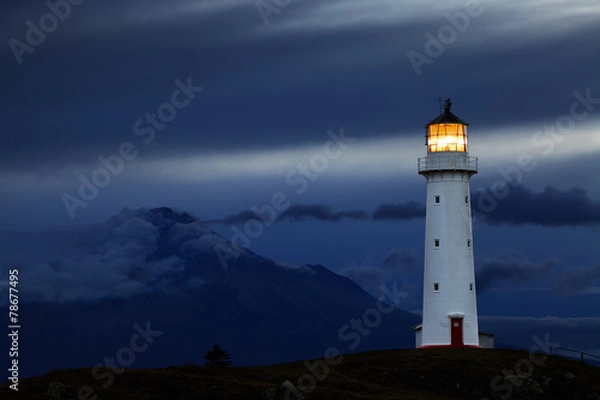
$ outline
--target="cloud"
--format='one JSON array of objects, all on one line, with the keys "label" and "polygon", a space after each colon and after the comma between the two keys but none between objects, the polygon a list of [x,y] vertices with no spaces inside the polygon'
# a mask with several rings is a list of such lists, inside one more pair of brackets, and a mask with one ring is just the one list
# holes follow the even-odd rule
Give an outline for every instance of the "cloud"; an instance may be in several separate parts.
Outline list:
[{"label": "cloud", "polygon": [[389,269],[395,269],[409,271],[420,270],[421,265],[422,261],[421,257],[413,250],[407,249],[397,250],[390,253],[383,261],[383,267]]},{"label": "cloud", "polygon": [[125,28],[131,28],[157,30],[176,21],[205,19],[212,16],[214,17],[224,13],[240,11],[245,4],[245,0],[204,0],[200,2],[192,0],[174,0],[168,3],[159,3],[149,6],[147,2],[138,0],[128,0],[114,6],[121,8],[120,12],[106,12],[106,9],[98,8],[92,18],[86,19],[87,24],[78,25],[79,31],[91,30],[95,32],[123,30]]},{"label": "cloud", "polygon": [[558,266],[558,262],[554,260],[548,260],[541,262],[533,262],[526,260],[520,260],[513,256],[493,258],[479,262],[476,268],[477,290],[480,293],[487,291],[494,285],[500,283],[509,283],[514,286],[521,285],[534,281],[538,284],[552,272],[556,270]]},{"label": "cloud", "polygon": [[[498,199],[493,197],[490,190],[483,190],[474,194],[473,215],[488,224],[493,225],[507,224],[516,226],[525,224],[547,226],[588,226],[600,224],[600,202],[590,199],[584,189],[578,188],[567,189],[562,191],[552,187],[546,187],[541,193],[535,193],[523,185],[509,188],[508,182],[505,187],[510,191],[506,198]],[[425,205],[414,201],[410,201],[403,204],[385,204],[378,207],[373,213],[373,219],[402,219],[419,218],[425,216]]]},{"label": "cloud", "polygon": [[[162,291],[173,281],[187,277],[187,287],[198,286],[205,280],[198,273],[214,274],[213,269],[221,270],[215,257],[215,265],[203,265],[202,270],[184,272],[189,264],[196,265],[195,259],[200,253],[204,260],[215,253],[211,250],[219,243],[223,252],[233,247],[230,242],[208,229],[192,216],[166,208],[132,210],[127,209],[103,223],[87,225],[38,229],[34,231],[0,231],[0,251],[4,256],[3,260],[8,269],[17,268],[23,287],[23,298],[30,302],[54,302],[93,301],[109,298],[126,298],[149,291]],[[243,253],[243,248],[235,251],[236,256]]]},{"label": "cloud", "polygon": [[258,215],[254,212],[249,210],[245,210],[247,211],[242,211],[237,213],[228,215],[220,219],[205,220],[204,222],[207,224],[217,223],[224,224],[242,224],[248,221],[253,219],[257,219],[262,220],[262,217]]},{"label": "cloud", "polygon": [[[480,294],[494,288],[500,288],[504,291],[538,291],[551,290],[556,294],[567,295],[600,293],[600,265],[588,266],[566,266],[553,259],[536,262],[519,258],[516,254],[503,255],[493,258],[488,258],[476,263],[477,290]],[[532,288],[531,284],[536,284]]]},{"label": "cloud", "polygon": [[[275,222],[279,222],[287,220],[294,221],[300,221],[311,220],[337,222],[344,219],[359,220],[369,219],[367,213],[361,210],[354,210],[334,212],[332,207],[321,204],[311,204],[309,205],[291,205],[286,209],[276,218]],[[204,223],[238,224],[242,224],[253,219],[263,220],[268,217],[256,213],[250,210],[246,210],[238,213],[229,215],[221,219],[208,220]],[[264,222],[271,222],[269,219]]]},{"label": "cloud", "polygon": [[372,217],[374,220],[389,219],[408,219],[425,217],[425,205],[415,201],[410,201],[403,204],[384,204],[378,207],[373,213]]},{"label": "cloud", "polygon": [[546,187],[541,193],[536,193],[522,185],[512,187],[505,182],[505,190],[509,190],[508,195],[504,199],[494,198],[490,190],[480,191],[475,194],[474,199],[473,214],[485,222],[492,225],[507,224],[516,226],[525,224],[547,226],[557,226],[596,225],[600,223],[600,202],[591,200],[584,189],[578,188],[573,188],[562,191],[552,187]]},{"label": "cloud", "polygon": [[290,220],[297,221],[307,219],[312,219],[322,221],[339,221],[343,219],[363,220],[368,218],[366,212],[361,210],[354,210],[338,212],[333,212],[332,207],[319,204],[315,204],[311,205],[292,205],[284,211],[282,213],[278,218],[279,221]]},{"label": "cloud", "polygon": [[[412,137],[415,127],[432,118],[426,105],[439,96],[439,86],[425,83],[445,75],[445,92],[464,92],[464,81],[471,91],[461,102],[485,133],[484,123],[506,122],[505,114],[517,125],[546,117],[565,108],[564,99],[583,82],[595,82],[594,69],[586,68],[599,60],[592,43],[598,32],[597,10],[587,1],[554,2],[541,8],[535,3],[524,5],[516,0],[483,5],[485,12],[444,49],[444,54],[418,80],[405,54],[412,49],[424,53],[425,31],[436,35],[440,27],[449,24],[444,15],[464,9],[465,1],[404,3],[391,0],[336,0],[329,2],[294,2],[271,16],[271,24],[266,28],[253,3],[242,0],[175,0],[165,3],[132,0],[86,3],[74,8],[71,16],[43,45],[48,64],[40,62],[39,51],[24,56],[31,69],[25,86],[10,81],[10,76],[19,72],[15,62],[6,62],[7,68],[16,68],[0,77],[0,85],[7,88],[6,100],[0,104],[15,109],[5,119],[5,132],[11,138],[0,151],[0,162],[4,170],[31,171],[86,166],[96,167],[98,156],[112,152],[126,139],[140,145],[146,158],[164,159],[219,151],[223,156],[235,149],[278,148],[320,142],[319,132],[330,127],[331,121],[343,121],[365,138],[377,135]],[[143,146],[132,132],[132,125],[147,112],[153,113],[171,95],[173,81],[191,74],[207,91],[158,135],[161,145]],[[0,8],[0,35],[7,40],[13,37],[24,39],[27,19],[37,20],[48,8],[31,0]],[[398,87],[411,94],[395,107],[382,106],[382,99],[397,97]],[[60,62],[64,54],[78,55],[78,62],[70,66]],[[42,84],[56,96],[32,96]],[[537,93],[539,101],[532,102],[525,96],[514,96],[522,92]],[[8,45],[0,50],[7,60],[14,58]],[[563,74],[565,63],[581,74]],[[110,85],[97,85],[108,76],[115,77]],[[47,70],[56,72],[51,83],[46,78]],[[463,67],[477,64],[478,74]],[[361,96],[348,96],[348,87]],[[95,118],[100,108],[105,118]],[[120,41],[114,41],[114,31],[118,32]],[[236,66],[245,64],[244,74]],[[398,121],[403,121],[403,129],[398,130]],[[139,50],[152,47],[152,53]]]},{"label": "cloud", "polygon": [[422,275],[421,264],[421,260],[414,250],[410,249],[403,249],[390,252],[383,260],[380,264],[359,264],[349,265],[341,269],[338,273],[349,278],[368,292],[374,295],[378,295],[381,285],[388,285],[392,282],[399,285],[402,291],[406,296],[403,300],[403,309],[420,306],[422,285],[421,281]]},{"label": "cloud", "polygon": [[[505,183],[505,189],[508,193],[505,198],[495,197],[490,189],[485,189],[474,193],[473,210],[473,216],[490,225],[497,225],[506,224],[516,226],[523,225],[556,226],[592,226],[600,224],[600,201],[595,201],[589,198],[586,190],[579,188],[573,188],[562,190],[547,186],[542,192],[534,192],[523,185],[512,187],[510,183]],[[379,206],[373,213],[373,219],[405,219],[425,217],[425,205],[414,201],[410,201],[406,203],[393,205],[387,204]]]},{"label": "cloud", "polygon": [[[106,297],[128,297],[142,292],[147,289],[145,284],[151,280],[153,272],[162,273],[172,268],[179,268],[179,260],[174,259],[166,260],[147,261],[148,257],[158,249],[158,228],[134,215],[118,224],[108,224],[95,227],[95,233],[81,228],[74,229],[70,232],[59,232],[62,240],[51,238],[58,233],[50,231],[41,235],[2,233],[3,239],[10,235],[15,235],[18,239],[10,244],[10,249],[3,249],[3,254],[8,254],[7,261],[19,270],[22,281],[29,282],[24,289],[28,301],[55,302],[73,301],[77,300],[90,301]],[[39,242],[49,239],[60,251],[49,251]],[[27,246],[35,248],[34,254],[28,254]],[[137,279],[133,278],[141,270],[143,277]]]},{"label": "cloud", "polygon": [[381,293],[381,285],[388,286],[393,283],[397,285],[404,296],[401,307],[404,309],[409,309],[417,307],[421,304],[421,295],[422,285],[418,276],[414,275],[409,275],[374,265],[353,265],[344,268],[337,273],[350,279],[360,286],[366,291],[376,297]]},{"label": "cloud", "polygon": [[559,293],[567,295],[581,293],[596,292],[597,288],[593,285],[600,285],[600,264],[594,266],[574,268],[569,268],[562,274],[560,276],[555,286],[555,290]]},{"label": "cloud", "polygon": [[373,293],[377,291],[380,285],[386,282],[389,275],[388,271],[385,270],[378,266],[368,265],[351,265],[353,266],[348,266],[338,271],[338,274],[348,277],[368,292]]},{"label": "cloud", "polygon": [[[521,185],[511,189],[506,198],[497,199],[492,196],[490,190],[482,190],[474,194],[473,209],[473,216],[490,225],[496,225],[507,224],[516,226],[525,224],[545,226],[592,226],[600,223],[600,203],[589,198],[586,191],[580,188],[574,188],[563,190],[547,187],[541,193],[536,193]],[[362,210],[354,210],[338,212],[334,212],[332,207],[324,204],[312,204],[308,205],[292,205],[278,216],[277,220],[303,221],[311,219],[319,221],[364,220],[369,218],[369,212]],[[415,201],[409,201],[404,203],[392,204],[382,204],[374,210],[370,218],[376,221],[383,220],[409,220],[415,218],[424,218],[426,213],[426,206],[422,203]],[[229,215],[221,219],[209,220],[205,222],[209,223],[238,224],[258,217],[252,210],[246,210],[238,213]]]}]

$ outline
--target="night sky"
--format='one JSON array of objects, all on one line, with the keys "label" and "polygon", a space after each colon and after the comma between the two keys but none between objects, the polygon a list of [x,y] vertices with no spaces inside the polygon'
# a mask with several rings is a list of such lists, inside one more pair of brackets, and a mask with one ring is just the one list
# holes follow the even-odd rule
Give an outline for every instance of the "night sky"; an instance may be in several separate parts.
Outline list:
[{"label": "night sky", "polygon": [[[540,334],[560,326],[600,333],[600,13],[599,0],[549,1],[457,1],[327,0],[256,1],[251,0],[87,1],[54,10],[61,18],[46,17],[52,9],[44,1],[6,0],[0,7],[0,105],[2,120],[0,155],[0,227],[5,230],[25,229],[39,234],[51,226],[95,223],[106,220],[124,208],[174,207],[203,219],[210,228],[263,256],[288,264],[318,263],[349,277],[373,294],[382,283],[398,283],[407,294],[403,308],[417,313],[421,308],[425,179],[417,174],[417,158],[425,156],[424,125],[440,113],[439,99],[452,98],[452,112],[469,123],[469,155],[479,157],[479,173],[471,179],[476,272],[482,325],[493,320],[517,327],[525,323],[538,325]],[[578,343],[576,333],[566,345],[600,353],[599,342]],[[252,208],[273,214],[274,221],[258,224]]]}]

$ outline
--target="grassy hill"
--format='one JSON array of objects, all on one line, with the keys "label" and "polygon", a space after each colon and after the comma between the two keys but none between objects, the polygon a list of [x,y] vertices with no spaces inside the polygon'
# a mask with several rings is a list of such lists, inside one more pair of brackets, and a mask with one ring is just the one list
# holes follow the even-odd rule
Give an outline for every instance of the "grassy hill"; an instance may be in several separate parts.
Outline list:
[{"label": "grassy hill", "polygon": [[[113,374],[114,379],[111,383],[105,370],[102,379],[95,379],[90,368],[52,371],[44,376],[20,381],[18,394],[8,388],[8,383],[0,387],[0,399],[97,399],[115,400],[136,399],[283,399],[285,390],[280,389],[282,382],[287,378],[300,389],[308,390],[314,384],[314,389],[304,394],[306,399],[504,399],[571,399],[600,400],[600,368],[564,358],[511,350],[457,349],[401,349],[395,350],[367,352],[328,359],[332,365],[316,360],[258,367],[237,367],[221,369],[191,365],[148,370],[129,369]],[[298,399],[291,391],[287,399]]]}]

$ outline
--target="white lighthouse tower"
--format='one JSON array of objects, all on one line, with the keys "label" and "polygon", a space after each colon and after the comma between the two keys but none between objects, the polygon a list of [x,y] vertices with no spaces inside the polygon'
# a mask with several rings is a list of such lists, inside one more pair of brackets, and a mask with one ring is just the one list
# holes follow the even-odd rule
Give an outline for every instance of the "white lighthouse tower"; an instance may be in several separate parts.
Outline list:
[{"label": "white lighthouse tower", "polygon": [[469,180],[471,176],[477,173],[478,163],[477,157],[469,157],[467,143],[467,124],[452,113],[450,98],[444,103],[444,112],[426,125],[426,136],[427,156],[418,159],[418,172],[427,179],[426,218],[422,324],[414,328],[416,332],[416,346],[421,348],[430,347],[479,347],[478,321],[476,299]]}]

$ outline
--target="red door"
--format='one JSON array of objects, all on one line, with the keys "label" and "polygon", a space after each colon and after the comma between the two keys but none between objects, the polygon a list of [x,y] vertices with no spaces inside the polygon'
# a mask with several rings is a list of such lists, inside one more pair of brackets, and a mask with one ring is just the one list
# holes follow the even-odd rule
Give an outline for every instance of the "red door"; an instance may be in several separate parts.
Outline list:
[{"label": "red door", "polygon": [[451,318],[451,347],[461,347],[464,345],[463,338],[463,322],[462,318]]}]

